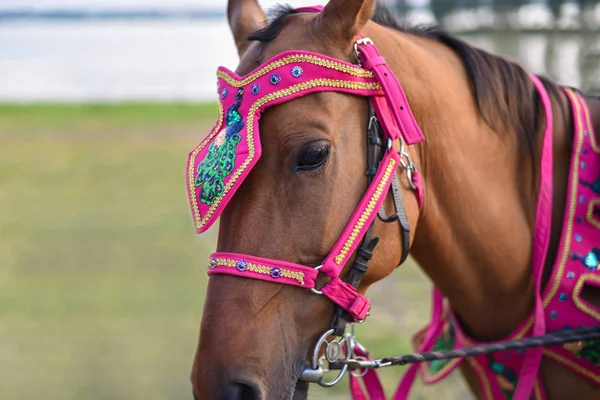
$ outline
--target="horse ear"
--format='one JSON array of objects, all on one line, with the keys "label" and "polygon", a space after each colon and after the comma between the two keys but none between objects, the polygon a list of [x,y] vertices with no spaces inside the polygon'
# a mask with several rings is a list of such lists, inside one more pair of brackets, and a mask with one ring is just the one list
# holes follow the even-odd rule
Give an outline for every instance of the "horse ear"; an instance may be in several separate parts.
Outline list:
[{"label": "horse ear", "polygon": [[264,26],[266,19],[265,14],[256,0],[229,0],[227,12],[229,24],[238,50],[238,54],[241,58],[250,43],[247,39],[249,35]]},{"label": "horse ear", "polygon": [[363,28],[373,15],[375,6],[375,0],[330,0],[323,10],[318,21],[319,27],[323,29],[329,36],[347,42],[353,42],[356,36]]}]

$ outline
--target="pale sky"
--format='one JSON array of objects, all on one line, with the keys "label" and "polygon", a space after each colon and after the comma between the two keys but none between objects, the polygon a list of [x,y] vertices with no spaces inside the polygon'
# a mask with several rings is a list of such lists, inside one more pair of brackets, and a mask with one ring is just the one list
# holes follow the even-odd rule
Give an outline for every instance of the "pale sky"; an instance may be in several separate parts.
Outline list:
[{"label": "pale sky", "polygon": [[[196,9],[200,8],[221,9],[225,9],[228,0],[120,0],[0,0],[0,9],[23,8],[46,9],[51,8],[86,9],[90,8],[94,9],[98,8],[107,9],[126,9],[147,8],[170,9],[191,8]],[[326,4],[329,0],[259,0],[259,2],[265,10],[277,4],[288,4],[295,7]],[[428,4],[430,0],[407,0],[408,4],[415,6],[422,6]],[[384,3],[393,3],[393,0],[385,0]]]},{"label": "pale sky", "polygon": [[[25,7],[38,9],[59,8],[75,8],[79,9],[92,8],[117,9],[154,8],[168,9],[187,8],[200,8],[225,9],[228,0],[172,0],[168,1],[162,0],[0,0],[0,8],[21,8]],[[268,8],[278,3],[289,4],[295,7],[320,4],[325,4],[328,0],[259,0],[259,2],[264,8]]]}]

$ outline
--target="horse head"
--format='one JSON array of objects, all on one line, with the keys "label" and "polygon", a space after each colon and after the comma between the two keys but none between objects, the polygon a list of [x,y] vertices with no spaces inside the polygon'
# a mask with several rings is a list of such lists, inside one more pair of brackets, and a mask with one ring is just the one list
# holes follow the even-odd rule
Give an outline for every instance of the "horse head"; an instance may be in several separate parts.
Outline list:
[{"label": "horse head", "polygon": [[[314,92],[265,108],[260,115],[260,157],[231,197],[220,215],[217,252],[223,254],[242,254],[315,268],[321,265],[339,239],[368,188],[367,167],[367,133],[369,129],[369,97],[331,90]],[[305,398],[307,385],[298,381],[303,371],[310,367],[313,349],[319,337],[330,328],[336,303],[316,292],[297,287],[225,274],[211,274],[209,281],[199,343],[193,370],[194,389],[198,398]],[[237,95],[236,103],[223,105],[223,125],[200,162],[202,166],[191,163],[192,177],[198,189],[198,204],[206,205],[223,193],[225,183],[218,178],[232,173],[233,157],[244,125],[251,125],[253,116],[238,115],[239,102],[242,97],[259,98],[264,92],[309,72],[305,65],[291,63],[269,78],[269,83],[248,85],[245,91],[226,89],[227,81],[240,87],[267,62],[287,51],[300,51],[318,54],[360,72],[355,45],[358,35],[363,34],[378,42],[387,42],[386,29],[370,22],[374,9],[374,1],[332,1],[320,12],[282,8],[268,25],[264,25],[265,16],[255,0],[229,2],[228,16],[241,60],[235,72],[227,75],[219,93],[222,98]],[[390,274],[403,258],[399,225],[377,221],[370,236],[380,238],[367,271],[359,280],[357,294],[363,294],[371,284]],[[419,215],[417,200],[403,172],[399,180],[407,225],[415,225]],[[251,258],[229,260],[237,270],[265,266]],[[341,268],[340,281],[346,279],[354,257],[350,253]],[[332,277],[315,272],[315,288],[325,287]],[[380,189],[381,201],[388,210],[394,209],[392,196]],[[211,163],[221,158],[230,162],[216,171]],[[394,168],[389,168],[388,177],[390,181],[398,164],[394,159]],[[398,139],[391,143],[396,154],[401,147]],[[213,259],[214,266],[227,260]],[[367,84],[378,85],[373,77]],[[285,266],[274,272],[280,275]],[[363,237],[354,237],[357,244]]]}]

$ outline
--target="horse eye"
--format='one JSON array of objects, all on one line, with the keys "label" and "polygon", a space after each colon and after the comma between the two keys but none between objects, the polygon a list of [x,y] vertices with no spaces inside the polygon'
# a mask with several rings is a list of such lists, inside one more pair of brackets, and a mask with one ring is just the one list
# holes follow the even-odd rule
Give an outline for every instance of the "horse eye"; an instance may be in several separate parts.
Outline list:
[{"label": "horse eye", "polygon": [[308,170],[315,169],[324,164],[327,159],[329,154],[329,150],[330,146],[327,142],[321,141],[322,142],[311,143],[304,145],[301,149],[298,156],[297,167],[300,170]]}]

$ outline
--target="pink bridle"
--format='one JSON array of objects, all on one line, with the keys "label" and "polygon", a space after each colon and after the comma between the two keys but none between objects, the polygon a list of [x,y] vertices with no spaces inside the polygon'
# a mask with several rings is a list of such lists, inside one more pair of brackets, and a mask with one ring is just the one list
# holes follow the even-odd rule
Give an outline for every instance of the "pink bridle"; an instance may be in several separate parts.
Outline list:
[{"label": "pink bridle", "polygon": [[[261,151],[258,121],[262,112],[267,108],[314,92],[335,91],[348,93],[369,98],[377,119],[381,125],[386,145],[376,173],[342,233],[320,266],[314,267],[244,254],[217,252],[211,255],[208,270],[208,275],[225,274],[296,286],[324,295],[348,313],[350,322],[364,321],[370,309],[369,299],[340,278],[342,271],[363,239],[381,207],[399,166],[406,168],[409,181],[415,192],[420,207],[423,199],[420,177],[404,152],[404,145],[411,145],[422,141],[424,137],[414,117],[402,87],[382,56],[370,39],[360,37],[354,45],[359,65],[349,63],[308,51],[289,51],[278,55],[250,73],[242,77],[221,66],[217,72],[220,98],[218,122],[206,139],[190,153],[188,164],[188,194],[197,233],[202,233],[214,223],[261,155]],[[322,288],[317,289],[316,282],[319,271],[330,279]],[[322,7],[297,8],[297,12],[320,12]],[[393,145],[397,139],[399,143],[400,153]]]}]

